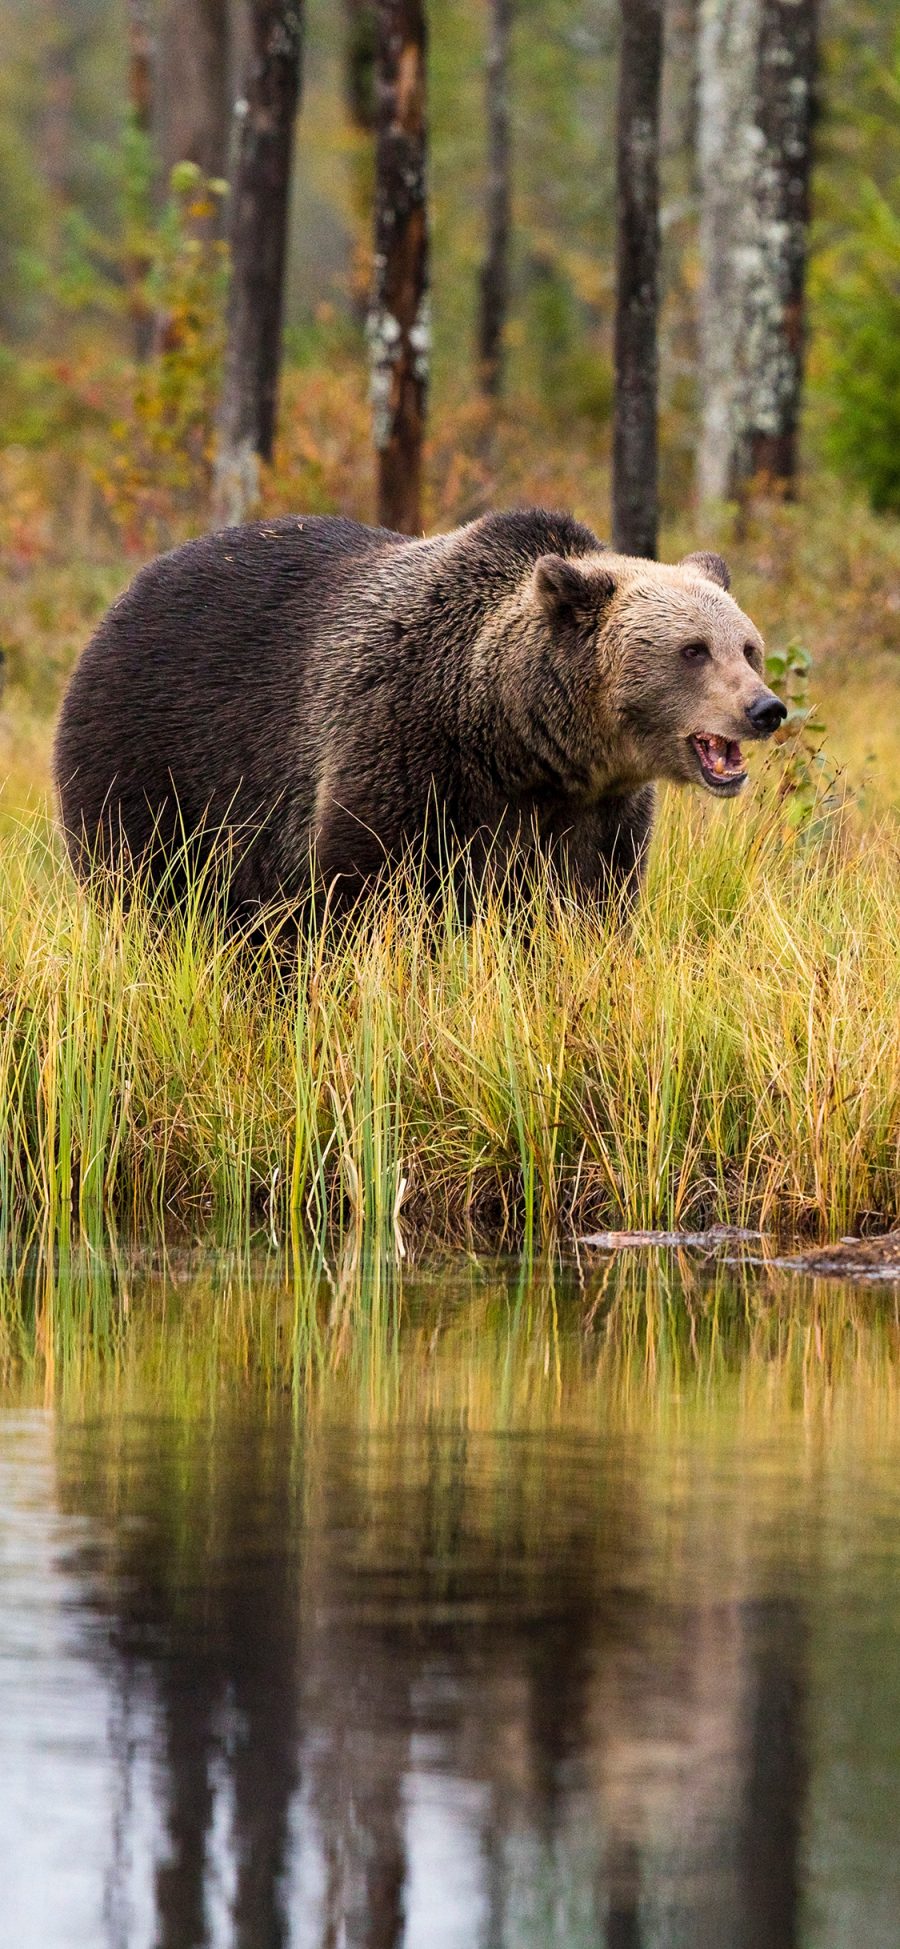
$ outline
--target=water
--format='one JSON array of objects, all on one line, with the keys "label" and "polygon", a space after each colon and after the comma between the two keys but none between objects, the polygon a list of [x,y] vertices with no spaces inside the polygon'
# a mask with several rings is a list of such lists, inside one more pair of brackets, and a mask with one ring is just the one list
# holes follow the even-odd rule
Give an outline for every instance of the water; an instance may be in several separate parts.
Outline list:
[{"label": "water", "polygon": [[302,1945],[304,1949],[681,1949],[895,1949],[900,1939],[900,1341],[897,1291],[792,1283],[661,1254],[577,1274],[456,1262],[428,1272],[287,1265],[276,1256],[107,1257],[86,1252],[53,1268],[32,1254],[0,1290],[0,1942],[21,1949]]}]

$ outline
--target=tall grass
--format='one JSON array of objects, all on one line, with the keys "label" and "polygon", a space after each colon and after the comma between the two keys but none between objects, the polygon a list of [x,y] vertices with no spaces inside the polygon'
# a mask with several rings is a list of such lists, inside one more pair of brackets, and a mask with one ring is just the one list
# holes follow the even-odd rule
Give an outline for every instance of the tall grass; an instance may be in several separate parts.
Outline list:
[{"label": "tall grass", "polygon": [[449,899],[435,926],[413,886],[398,883],[364,924],[336,939],[312,932],[301,942],[297,980],[287,980],[271,954],[228,941],[195,903],[178,923],[156,931],[146,902],[93,904],[74,885],[46,811],[5,812],[0,855],[0,1204],[5,1228],[38,1222],[64,1238],[75,1225],[92,1236],[111,1218],[131,1231],[210,1222],[237,1238],[263,1223],[271,1233],[351,1238],[398,1250],[423,1236],[529,1245],[597,1227],[679,1227],[717,1219],[829,1234],[900,1217],[900,949],[896,904],[900,844],[894,823],[826,829],[805,844],[785,839],[773,797],[765,793],[745,808],[715,808],[673,793],[664,805],[647,887],[632,925],[621,930],[544,887],[523,915],[488,900],[466,929]]}]

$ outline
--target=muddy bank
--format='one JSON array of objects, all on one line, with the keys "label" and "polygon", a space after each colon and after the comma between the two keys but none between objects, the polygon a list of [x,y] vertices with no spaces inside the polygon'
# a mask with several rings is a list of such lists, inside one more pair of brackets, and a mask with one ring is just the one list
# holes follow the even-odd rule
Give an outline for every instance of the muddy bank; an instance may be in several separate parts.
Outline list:
[{"label": "muddy bank", "polygon": [[793,1254],[774,1248],[770,1251],[758,1249],[766,1244],[760,1233],[726,1226],[717,1226],[703,1232],[609,1232],[586,1235],[578,1243],[592,1250],[612,1253],[632,1249],[661,1248],[698,1250],[728,1261],[735,1254],[744,1263],[752,1263],[819,1276],[852,1277],[900,1281],[900,1228],[876,1237],[844,1237],[831,1244],[807,1247]]}]

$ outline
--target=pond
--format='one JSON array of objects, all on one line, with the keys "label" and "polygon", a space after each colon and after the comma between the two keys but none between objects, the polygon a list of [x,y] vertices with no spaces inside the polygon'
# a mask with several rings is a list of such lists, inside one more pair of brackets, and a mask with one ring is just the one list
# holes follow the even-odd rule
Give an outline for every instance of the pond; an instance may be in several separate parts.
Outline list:
[{"label": "pond", "polygon": [[20,1949],[194,1949],[197,1945],[313,1949],[793,1949],[896,1949],[900,1908],[900,1288],[806,1280],[681,1252],[604,1255],[579,1268],[456,1259],[419,1268],[225,1250],[91,1251],[13,1256],[0,1286],[0,1849],[4,1940]]}]

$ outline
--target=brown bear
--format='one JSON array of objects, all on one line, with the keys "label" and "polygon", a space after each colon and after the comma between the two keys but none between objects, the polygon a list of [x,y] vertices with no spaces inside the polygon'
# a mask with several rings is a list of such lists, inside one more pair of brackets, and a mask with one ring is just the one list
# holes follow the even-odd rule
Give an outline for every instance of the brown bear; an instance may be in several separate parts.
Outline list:
[{"label": "brown bear", "polygon": [[566,514],[533,509],[486,516],[446,535],[414,539],[337,518],[286,518],[213,533],[146,566],[105,617],[74,672],[59,722],[54,764],[63,823],[76,868],[138,862],[165,898],[183,893],[183,857],[206,862],[226,838],[228,912],[240,921],[272,903],[300,903],[313,885],[340,907],[411,847],[438,876],[448,840],[465,845],[477,871],[517,842],[531,858],[552,858],[584,897],[630,893],[640,876],[653,821],[655,780],[675,779],[730,797],[746,782],[740,739],[770,734],[786,711],[763,681],[763,640],[729,594],[726,565],[714,554],[691,554],[675,567],[617,555]]}]

